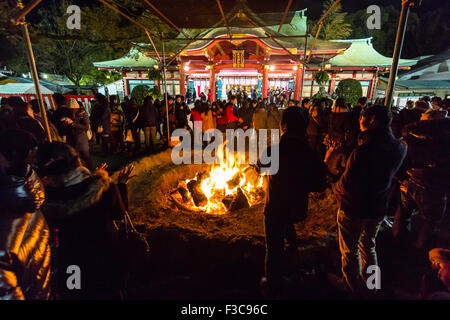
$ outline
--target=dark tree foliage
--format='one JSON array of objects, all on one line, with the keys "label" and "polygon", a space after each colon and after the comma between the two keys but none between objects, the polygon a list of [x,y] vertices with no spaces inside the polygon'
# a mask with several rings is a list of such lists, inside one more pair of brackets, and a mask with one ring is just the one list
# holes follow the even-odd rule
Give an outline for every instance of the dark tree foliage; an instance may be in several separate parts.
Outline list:
[{"label": "dark tree foliage", "polygon": [[[445,50],[450,46],[450,26],[448,17],[448,13],[445,9],[426,12],[422,12],[420,7],[410,10],[402,53],[402,58],[412,58],[425,55],[436,54]],[[389,5],[381,8],[381,30],[368,30],[366,23],[368,15],[365,8],[347,16],[352,26],[352,31],[349,38],[362,38],[373,37],[373,44],[375,49],[385,56],[392,56],[400,13],[400,6]]]},{"label": "dark tree foliage", "polygon": [[[66,23],[68,18],[67,7],[73,3],[67,0],[48,0],[44,5],[37,6],[29,18],[30,23],[29,30],[35,56],[38,72],[53,73],[65,75],[78,87],[86,84],[90,85],[110,83],[120,78],[120,74],[97,70],[92,64],[92,62],[119,58],[129,52],[131,46],[136,45],[141,46],[147,51],[153,51],[148,38],[143,30],[110,9],[95,2],[81,7],[81,29],[68,29]],[[26,72],[28,68],[24,44],[19,27],[10,25],[9,20],[18,9],[10,3],[0,1],[0,63],[9,67],[18,73]],[[164,23],[144,9],[142,3],[130,0],[125,0],[114,3],[130,16],[148,28],[156,47],[160,50],[161,46],[158,36],[161,31],[169,36],[177,36],[175,32]],[[166,46],[166,51],[171,53],[170,46]]]}]

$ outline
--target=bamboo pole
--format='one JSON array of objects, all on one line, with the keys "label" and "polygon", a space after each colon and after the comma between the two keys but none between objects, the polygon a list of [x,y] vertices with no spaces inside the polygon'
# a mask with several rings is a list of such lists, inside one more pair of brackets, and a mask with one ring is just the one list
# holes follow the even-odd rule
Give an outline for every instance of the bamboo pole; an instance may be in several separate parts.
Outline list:
[{"label": "bamboo pole", "polygon": [[100,2],[111,9],[115,12],[121,15],[131,22],[139,27],[144,30],[151,43],[151,44],[157,55],[161,63],[161,59],[158,51],[155,46],[149,31],[148,28],[144,26],[144,25],[132,18],[128,15],[124,13],[120,10],[105,0],[97,0]]},{"label": "bamboo pole", "polygon": [[[305,41],[304,53],[303,58],[303,63],[302,76],[302,80],[300,89],[300,93],[299,98],[300,96],[300,102],[302,101],[303,95],[303,88],[305,76],[306,66],[307,47],[309,29],[307,26]],[[311,52],[312,54],[312,49]]]},{"label": "bamboo pole", "polygon": [[307,63],[309,63],[312,55],[312,51],[314,47],[319,34],[322,26],[322,23],[320,23],[313,42],[311,47],[310,54],[311,55],[308,55]]},{"label": "bamboo pole", "polygon": [[165,51],[165,46],[163,41],[162,43],[163,63],[163,77],[164,89],[165,101],[166,111],[167,131],[167,141],[168,147],[170,144],[170,129],[169,114],[168,105],[167,92],[166,73]]},{"label": "bamboo pole", "polygon": [[189,36],[181,29],[174,23],[165,15],[154,5],[148,0],[141,0],[144,2],[160,15],[163,19],[176,29],[181,33],[187,38],[189,38]]},{"label": "bamboo pole", "polygon": [[35,87],[36,94],[38,99],[41,115],[44,122],[44,126],[46,137],[49,142],[52,142],[51,134],[50,133],[46,110],[45,107],[40,87],[38,75],[31,43],[26,22],[22,21],[21,25],[22,29],[23,37],[26,43],[27,54],[28,58],[31,76]]},{"label": "bamboo pole", "polygon": [[402,7],[400,16],[398,26],[394,48],[393,58],[389,76],[389,80],[386,88],[385,105],[390,108],[392,103],[393,96],[396,78],[398,70],[398,65],[402,50],[409,12],[410,5],[414,5],[414,1],[408,0],[402,0]]},{"label": "bamboo pole", "polygon": [[227,21],[221,4],[220,0],[216,0],[218,6],[221,14],[222,18],[223,19],[228,32],[230,38],[232,38],[232,32],[230,27]]},{"label": "bamboo pole", "polygon": [[286,7],[281,20],[280,23],[280,24],[277,31],[279,33],[283,24],[284,24],[284,22],[290,7],[292,3],[292,0],[289,0],[289,1]]},{"label": "bamboo pole", "polygon": [[27,4],[27,6],[23,7],[22,3],[20,1],[20,8],[24,9],[20,11],[15,17],[11,19],[11,22],[15,25],[16,25],[20,24],[27,14],[35,8],[42,0],[34,0]]}]

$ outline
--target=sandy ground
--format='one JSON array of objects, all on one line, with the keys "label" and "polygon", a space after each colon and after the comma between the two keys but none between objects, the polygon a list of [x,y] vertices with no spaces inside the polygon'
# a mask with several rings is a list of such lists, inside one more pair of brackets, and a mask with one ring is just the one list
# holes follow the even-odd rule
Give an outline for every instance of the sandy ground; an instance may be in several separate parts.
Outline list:
[{"label": "sandy ground", "polygon": [[[177,209],[167,201],[169,194],[177,185],[178,181],[190,178],[203,169],[203,165],[184,165],[176,166],[171,162],[170,149],[158,154],[140,159],[134,162],[136,178],[129,182],[130,214],[136,225],[142,229],[146,229],[152,250],[149,263],[154,274],[147,279],[151,284],[137,288],[135,294],[152,298],[187,298],[191,297],[208,299],[227,298],[261,298],[257,284],[264,273],[264,220],[262,204],[223,215],[216,215],[187,212]],[[302,245],[300,252],[287,257],[289,263],[287,272],[295,278],[294,287],[298,281],[305,281],[304,277],[315,277],[319,269],[324,269],[326,265],[336,271],[338,263],[336,224],[335,220],[337,207],[331,193],[328,189],[324,194],[312,194],[310,198],[308,218],[295,226]],[[293,289],[286,293],[288,297],[325,297],[320,289],[311,294],[311,289],[304,288],[300,291]]]},{"label": "sandy ground", "polygon": [[[258,284],[264,273],[264,248],[263,204],[224,215],[214,215],[186,212],[174,208],[168,200],[169,193],[177,186],[178,181],[193,177],[205,167],[201,165],[173,165],[169,149],[157,154],[133,160],[136,177],[129,182],[130,214],[138,229],[146,232],[151,248],[151,253],[142,263],[141,268],[130,281],[126,297],[132,299],[262,299]],[[308,218],[295,226],[301,244],[299,251],[287,252],[285,259],[285,273],[287,277],[281,299],[341,299],[345,297],[330,286],[325,279],[328,271],[339,275],[340,257],[337,241],[336,215],[337,207],[330,189],[323,193],[310,195]],[[380,298],[395,299],[416,299],[421,277],[428,267],[426,252],[405,251],[404,247],[397,247],[392,240],[390,229],[382,227],[377,239],[377,249],[380,265],[383,271],[382,284],[384,294]],[[446,236],[446,246],[450,247],[450,222],[448,218],[441,228]],[[119,159],[115,166],[126,163]]]}]

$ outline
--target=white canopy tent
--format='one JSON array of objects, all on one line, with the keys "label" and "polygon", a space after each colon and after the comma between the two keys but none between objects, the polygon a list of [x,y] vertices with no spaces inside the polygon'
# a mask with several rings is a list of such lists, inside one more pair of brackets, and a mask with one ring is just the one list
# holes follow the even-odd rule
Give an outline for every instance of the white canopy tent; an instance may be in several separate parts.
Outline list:
[{"label": "white canopy tent", "polygon": [[[6,83],[8,84],[0,85],[0,94],[6,94],[11,95],[16,94],[20,95],[25,94],[36,94],[36,92],[35,87],[33,83]],[[41,85],[40,84],[41,93],[44,94],[53,94],[54,92],[47,88]]]}]

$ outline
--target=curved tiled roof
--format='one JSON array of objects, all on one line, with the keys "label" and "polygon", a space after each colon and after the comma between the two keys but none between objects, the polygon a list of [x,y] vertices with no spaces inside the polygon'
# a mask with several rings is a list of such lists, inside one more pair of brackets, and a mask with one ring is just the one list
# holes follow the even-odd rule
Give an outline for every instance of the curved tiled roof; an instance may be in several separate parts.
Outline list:
[{"label": "curved tiled roof", "polygon": [[[386,57],[382,55],[373,48],[372,41],[372,37],[368,38],[362,39],[334,40],[329,40],[335,43],[350,42],[351,44],[349,48],[345,52],[330,59],[331,66],[346,67],[357,67],[392,66],[392,58]],[[399,67],[415,65],[418,60],[409,59],[399,59]]]},{"label": "curved tiled roof", "polygon": [[145,55],[135,48],[132,48],[129,53],[125,56],[118,59],[106,61],[98,62],[93,62],[93,66],[100,68],[119,68],[123,67],[132,68],[151,68],[156,65],[161,66],[158,62],[152,58]]}]

